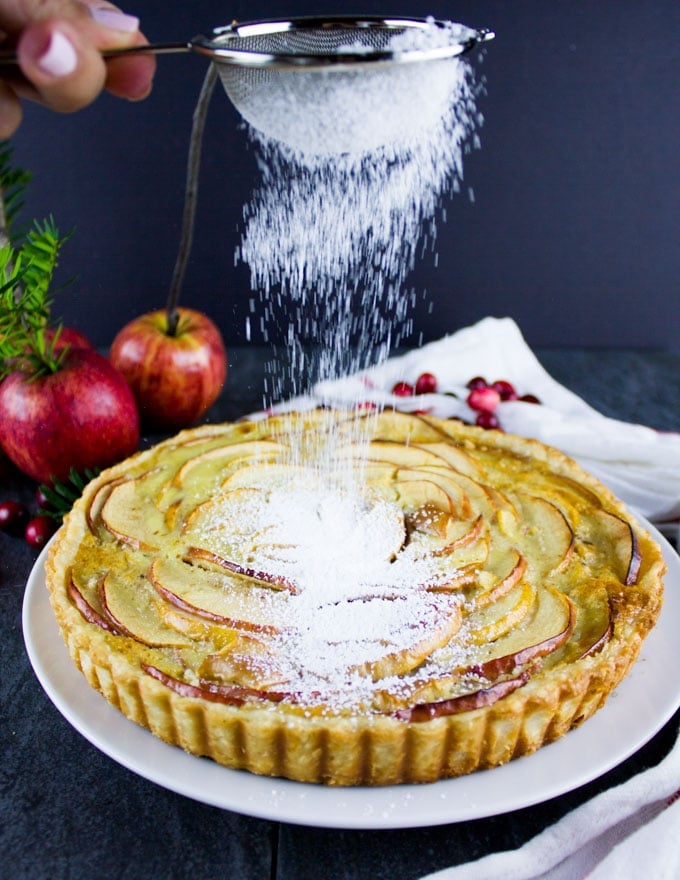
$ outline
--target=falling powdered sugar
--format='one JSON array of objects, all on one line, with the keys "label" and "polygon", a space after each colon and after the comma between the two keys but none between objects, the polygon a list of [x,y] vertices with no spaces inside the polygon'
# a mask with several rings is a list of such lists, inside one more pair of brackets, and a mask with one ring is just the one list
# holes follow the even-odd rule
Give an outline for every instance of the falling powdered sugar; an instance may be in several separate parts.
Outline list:
[{"label": "falling powdered sugar", "polygon": [[[483,120],[475,105],[479,90],[471,64],[460,57],[442,60],[400,65],[388,69],[390,95],[384,95],[371,114],[362,110],[362,89],[374,90],[374,72],[363,79],[361,71],[342,75],[324,74],[323,88],[312,83],[303,100],[329,102],[328,90],[349,89],[345,98],[333,97],[335,132],[345,132],[332,155],[317,152],[313,132],[305,133],[297,149],[252,130],[262,181],[244,209],[244,227],[236,258],[249,265],[252,289],[259,293],[259,304],[253,299],[252,310],[262,309],[260,325],[266,342],[278,335],[284,343],[269,374],[264,403],[268,407],[288,394],[306,394],[315,383],[360,370],[385,359],[392,348],[405,342],[412,333],[412,313],[418,297],[406,280],[424,251],[435,246],[438,209],[445,195],[461,189],[464,153],[477,143],[476,132]],[[399,52],[452,37],[435,25],[392,38]],[[401,129],[385,126],[385,101],[395,111],[389,115],[409,123]],[[423,88],[413,87],[420,76]]]},{"label": "falling powdered sugar", "polygon": [[[434,251],[438,214],[444,197],[461,190],[464,153],[479,143],[476,133],[483,121],[475,103],[480,90],[470,63],[456,57],[370,70],[361,67],[338,75],[324,71],[278,77],[276,88],[286,90],[285,101],[273,89],[251,104],[267,116],[261,121],[247,116],[262,180],[244,209],[242,236],[235,258],[249,266],[253,291],[248,334],[257,315],[264,340],[277,335],[283,342],[269,367],[264,403],[267,409],[288,395],[307,395],[315,384],[369,367],[410,337],[417,292],[407,287],[407,277],[427,249]],[[436,555],[420,555],[409,540],[405,511],[392,499],[370,494],[362,478],[361,454],[344,460],[340,448],[367,449],[373,423],[369,415],[340,426],[330,414],[326,428],[310,437],[303,422],[281,421],[278,434],[287,450],[280,471],[263,468],[261,485],[254,482],[217,505],[217,523],[206,529],[211,541],[227,540],[226,553],[266,583],[281,587],[269,597],[281,612],[282,630],[267,643],[267,681],[279,681],[303,702],[341,707],[370,702],[377,688],[405,688],[403,679],[445,645],[447,652],[442,671],[450,668],[455,651],[466,652],[461,593],[445,588],[452,573]],[[424,28],[392,37],[391,51],[402,54],[464,38],[462,25],[428,23]],[[361,53],[361,39],[335,51]],[[265,662],[258,653],[255,667]]]}]

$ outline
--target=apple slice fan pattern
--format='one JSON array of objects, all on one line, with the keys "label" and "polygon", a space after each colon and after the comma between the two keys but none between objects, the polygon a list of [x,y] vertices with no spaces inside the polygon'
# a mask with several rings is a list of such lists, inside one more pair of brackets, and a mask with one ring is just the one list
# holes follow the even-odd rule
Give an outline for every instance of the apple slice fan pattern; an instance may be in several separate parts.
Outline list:
[{"label": "apple slice fan pattern", "polygon": [[563,454],[540,443],[424,415],[373,411],[321,409],[189,430],[102,473],[87,487],[50,550],[46,569],[52,604],[73,660],[93,687],[127,716],[166,741],[234,768],[304,781],[340,785],[377,785],[432,781],[499,765],[558,738],[596,712],[628,671],[661,610],[664,563],[657,545],[604,486]]}]

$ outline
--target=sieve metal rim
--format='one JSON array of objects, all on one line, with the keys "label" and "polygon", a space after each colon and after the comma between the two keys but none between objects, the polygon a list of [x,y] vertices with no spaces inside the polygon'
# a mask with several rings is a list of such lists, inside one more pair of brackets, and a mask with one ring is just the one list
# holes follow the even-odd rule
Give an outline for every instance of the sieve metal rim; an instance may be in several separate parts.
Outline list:
[{"label": "sieve metal rim", "polygon": [[390,65],[447,59],[465,54],[480,44],[494,39],[495,33],[489,29],[466,28],[470,35],[466,39],[441,46],[403,51],[366,49],[359,52],[346,52],[325,54],[260,52],[237,45],[238,40],[247,37],[299,31],[351,29],[358,31],[382,28],[395,31],[410,28],[422,29],[434,25],[443,29],[451,22],[421,18],[337,15],[333,16],[305,16],[288,19],[275,19],[264,21],[237,22],[211,30],[192,39],[189,44],[193,50],[219,64],[280,70],[344,70],[363,66]]}]

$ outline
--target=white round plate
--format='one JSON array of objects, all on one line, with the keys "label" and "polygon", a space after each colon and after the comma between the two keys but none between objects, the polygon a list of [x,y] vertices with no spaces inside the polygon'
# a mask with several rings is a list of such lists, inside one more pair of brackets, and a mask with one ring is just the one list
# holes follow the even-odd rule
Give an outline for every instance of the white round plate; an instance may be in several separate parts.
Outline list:
[{"label": "white round plate", "polygon": [[659,622],[646,641],[637,663],[604,707],[584,725],[532,755],[488,771],[426,785],[405,785],[381,788],[333,788],[264,777],[228,769],[163,742],[122,715],[90,687],[70,659],[53,615],[45,585],[44,552],[37,560],[27,584],[23,610],[24,637],[31,664],[45,692],[69,723],[97,748],[128,769],[168,789],[204,803],[259,818],[318,827],[353,829],[389,829],[440,825],[490,816],[536,804],[574,789],[602,775],[634,753],[658,732],[680,706],[680,678],[667,672],[680,667],[680,641],[677,636],[677,622],[680,618],[680,558],[662,536],[655,532],[667,562],[666,598]]}]

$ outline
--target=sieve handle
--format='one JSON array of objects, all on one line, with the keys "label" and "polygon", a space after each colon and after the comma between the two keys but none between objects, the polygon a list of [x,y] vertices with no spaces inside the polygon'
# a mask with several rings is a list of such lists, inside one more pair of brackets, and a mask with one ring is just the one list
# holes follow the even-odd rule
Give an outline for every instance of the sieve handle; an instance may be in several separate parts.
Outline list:
[{"label": "sieve handle", "polygon": [[[106,59],[110,58],[123,57],[130,55],[149,54],[159,55],[160,54],[174,54],[178,53],[189,52],[193,50],[193,44],[190,42],[170,42],[166,43],[146,44],[132,46],[123,48],[111,49],[102,51],[102,57]],[[16,65],[18,62],[16,51],[12,49],[0,50],[0,66],[5,65]]]},{"label": "sieve handle", "polygon": [[102,57],[107,58],[119,57],[128,55],[147,54],[173,54],[193,51],[193,43],[184,41],[186,42],[175,42],[161,43],[138,45],[117,49],[106,50],[102,52]]}]

